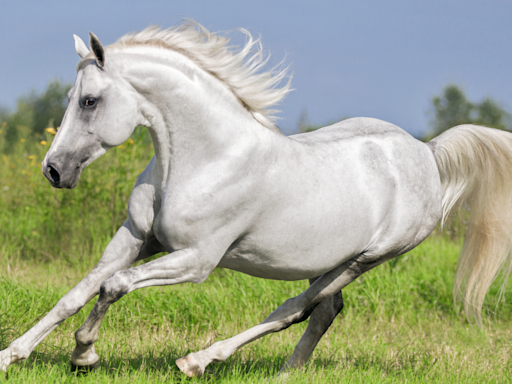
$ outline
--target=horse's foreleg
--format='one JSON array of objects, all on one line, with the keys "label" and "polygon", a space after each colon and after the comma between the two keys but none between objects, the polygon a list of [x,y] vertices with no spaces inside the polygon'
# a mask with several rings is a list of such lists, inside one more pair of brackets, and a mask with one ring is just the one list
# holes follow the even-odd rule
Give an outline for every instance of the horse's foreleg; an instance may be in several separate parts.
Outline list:
[{"label": "horse's foreleg", "polygon": [[0,370],[6,371],[8,366],[12,363],[25,360],[39,343],[65,319],[75,314],[98,293],[101,282],[116,271],[127,268],[136,260],[143,242],[132,235],[129,224],[125,223],[118,231],[114,238],[109,244],[97,266],[79,283],[60,299],[53,309],[33,327],[20,337],[12,342],[7,349],[0,351]]},{"label": "horse's foreleg", "polygon": [[[204,281],[215,267],[217,263],[209,263],[199,259],[197,251],[190,249],[182,249],[137,267],[117,272],[101,283],[99,298],[85,322],[75,334],[77,343],[76,352],[83,354],[94,354],[97,362],[97,357],[92,346],[98,339],[99,328],[109,306],[127,294],[139,288],[162,285],[170,285],[187,282],[194,282],[198,283]],[[88,361],[81,362],[77,360],[72,362],[78,365],[88,365]]]},{"label": "horse's foreleg", "polygon": [[[365,264],[352,260],[319,277],[308,289],[298,296],[288,300],[271,314],[260,324],[229,339],[215,343],[207,349],[196,353],[192,353],[176,361],[176,363],[182,372],[191,377],[203,375],[206,366],[213,362],[220,362],[225,360],[239,348],[267,334],[280,331],[287,328],[293,324],[303,321],[308,318],[317,305],[333,296],[363,273],[381,263]],[[311,345],[311,339],[307,343]]]},{"label": "horse's foreleg", "polygon": [[[317,344],[330,326],[338,314],[343,308],[343,302],[342,293],[340,290],[339,292],[320,303],[311,314],[308,326],[306,331],[295,348],[293,354],[281,370],[281,373],[289,369],[299,368],[305,365],[308,361]],[[313,279],[309,281],[312,283],[317,279]]]}]

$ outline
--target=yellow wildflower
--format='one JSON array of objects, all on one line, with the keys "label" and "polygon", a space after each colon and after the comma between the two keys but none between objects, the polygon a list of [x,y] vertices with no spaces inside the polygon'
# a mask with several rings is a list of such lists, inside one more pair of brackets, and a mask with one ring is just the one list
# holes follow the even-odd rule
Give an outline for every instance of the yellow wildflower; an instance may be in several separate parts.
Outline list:
[{"label": "yellow wildflower", "polygon": [[44,146],[47,145],[47,142],[44,140],[39,143]]},{"label": "yellow wildflower", "polygon": [[25,139],[23,138],[19,141],[22,143],[26,142],[25,141]]},{"label": "yellow wildflower", "polygon": [[31,160],[35,160],[36,156],[35,155],[31,155],[27,157],[29,158],[27,159]]},{"label": "yellow wildflower", "polygon": [[56,133],[56,130],[52,127],[48,127],[50,128],[46,128],[45,131],[53,135],[57,134]]},{"label": "yellow wildflower", "polygon": [[127,140],[127,141],[129,145],[133,145],[134,144],[134,140],[130,138]]},{"label": "yellow wildflower", "polygon": [[57,131],[61,128],[60,127],[61,126],[56,127],[56,131]]}]

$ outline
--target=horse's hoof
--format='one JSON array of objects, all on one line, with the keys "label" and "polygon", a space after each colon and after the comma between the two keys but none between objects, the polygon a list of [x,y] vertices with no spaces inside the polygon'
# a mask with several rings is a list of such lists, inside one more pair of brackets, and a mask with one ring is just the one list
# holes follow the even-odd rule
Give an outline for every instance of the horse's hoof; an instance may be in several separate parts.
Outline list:
[{"label": "horse's hoof", "polygon": [[90,347],[86,347],[77,345],[73,351],[71,355],[71,371],[83,375],[87,374],[98,366],[99,362],[99,356],[96,354],[94,346]]},{"label": "horse's hoof", "polygon": [[71,372],[77,372],[77,374],[82,375],[86,375],[96,368],[98,366],[99,362],[98,360],[96,363],[88,365],[77,365],[73,363],[71,363]]},{"label": "horse's hoof", "polygon": [[192,353],[188,355],[179,359],[175,362],[179,369],[185,374],[189,377],[198,377],[202,376],[204,372],[204,368],[202,368],[198,361],[194,357]]}]

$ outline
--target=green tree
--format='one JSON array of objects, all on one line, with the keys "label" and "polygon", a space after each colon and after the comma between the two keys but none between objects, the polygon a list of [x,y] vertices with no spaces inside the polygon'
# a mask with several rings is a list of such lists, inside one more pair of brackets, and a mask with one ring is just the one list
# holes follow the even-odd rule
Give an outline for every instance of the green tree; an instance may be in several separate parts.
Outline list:
[{"label": "green tree", "polygon": [[468,100],[464,92],[456,85],[452,84],[444,87],[441,95],[432,98],[432,113],[433,117],[430,123],[432,129],[424,139],[428,140],[442,133],[448,129],[461,124],[476,124],[494,128],[510,130],[511,124],[510,125],[511,116],[506,110],[501,107],[499,103],[489,97],[478,103],[474,103]]},{"label": "green tree", "polygon": [[434,110],[434,118],[432,124],[434,130],[434,134],[437,135],[443,132],[447,129],[460,124],[471,122],[471,112],[474,107],[472,103],[468,101],[463,91],[455,85],[449,85],[444,88],[441,96],[437,96],[432,99],[432,102]]},{"label": "green tree", "polygon": [[33,111],[33,119],[31,129],[32,133],[43,133],[44,129],[48,127],[51,121],[55,126],[59,126],[64,115],[67,105],[67,94],[71,87],[69,84],[62,84],[58,79],[50,82],[47,88],[41,95],[36,92],[32,92],[30,96],[24,100]]},{"label": "green tree", "polygon": [[29,95],[20,97],[17,103],[17,109],[10,113],[5,111],[0,111],[0,123],[5,122],[6,137],[4,148],[4,152],[10,152],[15,144],[29,135],[39,136],[43,133],[45,128],[59,126],[62,120],[67,104],[67,94],[71,85],[62,83],[58,80],[52,80],[41,94],[33,90]]},{"label": "green tree", "polygon": [[6,120],[9,114],[9,111],[7,109],[0,106],[0,124]]},{"label": "green tree", "polygon": [[21,99],[17,102],[17,110],[7,116],[6,123],[6,133],[4,145],[4,152],[9,153],[13,151],[15,146],[20,139],[25,137],[30,134],[33,123],[33,111],[31,107]]},{"label": "green tree", "polygon": [[510,130],[510,123],[511,115],[502,108],[497,102],[490,98],[486,98],[480,103],[476,106],[477,114],[476,118],[474,121],[475,124],[506,130]]}]

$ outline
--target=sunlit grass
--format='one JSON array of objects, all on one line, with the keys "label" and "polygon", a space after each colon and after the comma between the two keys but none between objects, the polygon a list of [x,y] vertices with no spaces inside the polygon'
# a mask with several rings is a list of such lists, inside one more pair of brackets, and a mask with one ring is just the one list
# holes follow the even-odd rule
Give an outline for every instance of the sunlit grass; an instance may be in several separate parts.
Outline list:
[{"label": "sunlit grass", "polygon": [[[345,289],[344,295],[346,306],[320,343],[308,368],[291,374],[288,382],[402,382],[505,382],[510,379],[511,366],[510,355],[512,332],[510,325],[510,305],[506,304],[486,318],[486,331],[476,330],[455,315],[451,298],[451,283],[460,245],[436,236],[395,262],[378,267]],[[276,374],[289,356],[305,329],[306,323],[296,325],[280,333],[268,336],[245,347],[222,364],[210,366],[202,379],[192,380],[184,377],[174,365],[174,360],[190,352],[206,348],[214,342],[234,335],[257,323],[285,300],[307,288],[307,282],[283,282],[259,279],[227,270],[217,270],[204,283],[144,289],[134,292],[113,305],[107,314],[96,346],[101,359],[100,369],[86,378],[73,376],[69,369],[69,356],[74,346],[73,333],[83,322],[92,307],[92,302],[75,317],[69,319],[39,346],[28,361],[10,368],[10,378],[16,382],[47,381],[116,382],[194,381],[201,382],[257,382]],[[54,261],[47,263],[27,263],[21,259],[9,267],[11,272],[0,281],[0,305],[2,315],[0,325],[0,349],[4,347],[46,313],[59,298],[80,278],[78,272],[84,273],[95,261],[75,266],[68,261]],[[7,271],[7,256],[2,253],[0,270]],[[498,296],[496,291],[491,291],[489,303]],[[57,274],[68,278],[53,279]]]}]

